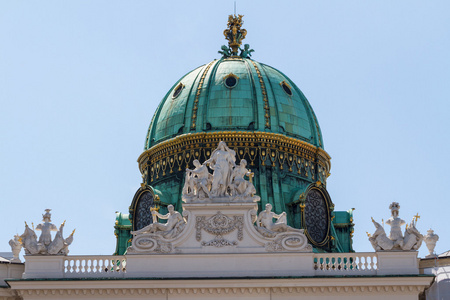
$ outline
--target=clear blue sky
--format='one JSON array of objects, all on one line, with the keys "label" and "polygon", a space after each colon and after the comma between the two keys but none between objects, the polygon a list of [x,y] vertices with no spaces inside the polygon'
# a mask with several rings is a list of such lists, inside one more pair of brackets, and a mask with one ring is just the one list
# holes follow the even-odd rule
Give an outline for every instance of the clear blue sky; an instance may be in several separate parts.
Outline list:
[{"label": "clear blue sky", "polygon": [[[112,254],[115,248],[113,230],[115,211],[126,212],[141,179],[136,160],[142,152],[147,128],[158,103],[173,84],[187,72],[220,56],[217,52],[226,41],[223,36],[228,14],[233,12],[233,1],[34,1],[0,1],[0,198],[3,209],[0,251],[10,251],[8,241],[14,234],[23,232],[24,221],[38,223],[45,208],[52,208],[54,224],[67,219],[66,234],[76,227],[75,239],[70,254]],[[369,217],[379,220],[389,218],[388,204],[395,200],[401,204],[400,216],[408,222],[417,211],[422,216],[417,225],[424,235],[431,226],[440,237],[436,250],[440,253],[450,249],[450,236],[448,232],[449,140],[450,32],[450,1],[241,1],[237,2],[238,13],[244,14],[245,27],[248,31],[246,41],[255,50],[254,59],[279,69],[293,80],[309,99],[321,126],[326,150],[332,157],[332,174],[328,181],[328,189],[337,210],[356,208],[354,248],[358,252],[373,251],[365,233],[375,231]],[[424,244],[419,255],[424,256],[427,252]]]}]

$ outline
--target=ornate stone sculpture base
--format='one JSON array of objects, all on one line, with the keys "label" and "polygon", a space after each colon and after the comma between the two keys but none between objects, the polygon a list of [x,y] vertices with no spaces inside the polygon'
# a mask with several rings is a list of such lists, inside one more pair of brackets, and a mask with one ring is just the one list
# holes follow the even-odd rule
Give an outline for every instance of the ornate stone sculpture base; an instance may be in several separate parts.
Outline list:
[{"label": "ornate stone sculpture base", "polygon": [[206,277],[210,276],[219,277],[236,276],[240,277],[257,276],[312,276],[314,271],[311,265],[312,248],[302,230],[287,228],[294,231],[273,232],[264,235],[257,230],[255,224],[257,217],[257,203],[227,203],[183,204],[184,211],[183,215],[187,220],[185,227],[181,233],[175,238],[167,239],[160,235],[148,233],[134,236],[132,245],[127,252],[127,270],[133,270],[133,276],[184,277]]},{"label": "ornate stone sculpture base", "polygon": [[[244,203],[242,202],[249,203],[256,203],[260,201],[260,197],[258,196],[247,197],[235,196],[211,197],[213,198],[199,198],[195,196],[189,196],[183,195],[181,200],[185,203],[212,203],[210,202],[217,203]],[[183,204],[183,208],[184,206],[186,204]]]},{"label": "ornate stone sculpture base", "polygon": [[257,218],[257,203],[224,203],[184,204],[183,217],[188,220],[183,230],[175,237],[167,238],[160,234],[152,233],[145,233],[137,235],[133,238],[132,246],[128,248],[127,254],[179,254],[232,253],[258,253],[281,252],[312,252],[312,247],[307,243],[307,239],[302,230],[275,232],[269,235],[260,233],[254,224]]}]

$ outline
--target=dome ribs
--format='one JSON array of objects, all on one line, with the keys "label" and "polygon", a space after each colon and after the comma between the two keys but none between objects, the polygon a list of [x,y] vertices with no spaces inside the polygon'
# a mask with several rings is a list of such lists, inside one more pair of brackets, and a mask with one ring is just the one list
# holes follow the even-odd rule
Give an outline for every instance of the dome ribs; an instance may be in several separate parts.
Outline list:
[{"label": "dome ribs", "polygon": [[195,130],[196,128],[197,113],[198,109],[198,104],[201,93],[201,92],[206,75],[208,72],[211,66],[215,61],[215,60],[211,62],[210,62],[204,70],[199,83],[198,86],[194,102],[193,112],[192,117],[191,130]]},{"label": "dome ribs", "polygon": [[266,89],[263,78],[259,69],[255,62],[252,60],[250,60],[254,67],[258,76],[259,81],[261,86],[261,89],[263,97],[265,114],[264,113],[265,119],[265,128],[271,129],[270,116],[270,109],[269,105],[268,100]]}]

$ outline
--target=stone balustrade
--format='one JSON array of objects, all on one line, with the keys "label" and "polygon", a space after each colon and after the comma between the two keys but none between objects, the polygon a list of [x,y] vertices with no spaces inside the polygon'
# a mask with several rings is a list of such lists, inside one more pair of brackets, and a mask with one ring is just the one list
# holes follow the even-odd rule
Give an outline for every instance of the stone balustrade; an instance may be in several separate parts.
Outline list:
[{"label": "stone balustrade", "polygon": [[126,269],[126,256],[100,255],[85,255],[83,256],[25,256],[25,271],[22,278],[116,278],[125,277]]},{"label": "stone balustrade", "polygon": [[378,257],[377,253],[315,253],[313,261],[313,268],[315,271],[315,275],[325,276],[346,275],[376,275],[378,270],[378,265],[377,263]]},{"label": "stone balustrade", "polygon": [[[159,255],[97,256],[25,256],[26,262],[23,278],[116,278],[165,277],[170,278],[172,273],[178,277],[188,277],[193,275],[213,277],[251,277],[280,276],[288,273],[288,276],[332,276],[355,275],[371,276],[376,275],[391,275],[418,274],[417,252],[402,252],[346,253],[285,253],[286,261],[290,262],[291,267],[280,267],[278,271],[265,265],[267,257],[274,254],[235,254],[225,255],[221,254],[193,255],[180,254],[172,255]],[[227,270],[219,264],[221,260],[225,260],[227,264],[234,262],[232,267]],[[196,262],[192,264],[179,264],[179,260],[184,258]]]},{"label": "stone balustrade", "polygon": [[68,256],[64,258],[63,273],[65,278],[88,277],[124,277],[126,270],[126,256]]}]

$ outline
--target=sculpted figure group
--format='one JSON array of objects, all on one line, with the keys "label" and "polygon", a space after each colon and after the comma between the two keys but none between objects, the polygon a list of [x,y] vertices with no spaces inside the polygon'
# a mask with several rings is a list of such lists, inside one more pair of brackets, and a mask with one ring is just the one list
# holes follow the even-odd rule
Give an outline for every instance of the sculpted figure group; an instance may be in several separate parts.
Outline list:
[{"label": "sculpted figure group", "polygon": [[[193,161],[195,169],[186,169],[185,184],[183,190],[183,201],[188,202],[205,201],[209,199],[227,198],[229,200],[242,200],[248,198],[255,198],[256,189],[253,184],[245,179],[245,175],[249,177],[253,174],[246,168],[247,162],[243,158],[238,166],[235,162],[235,151],[227,147],[225,142],[221,141],[216,149],[211,154],[210,158],[202,164],[197,160]],[[213,171],[211,175],[208,168]]]},{"label": "sculpted figure group", "polygon": [[[235,160],[236,152],[226,146],[225,142],[221,141],[218,146],[211,154],[210,158],[202,164],[197,160],[193,161],[194,169],[186,169],[185,182],[182,193],[182,200],[187,203],[224,202],[235,201],[242,198],[244,202],[252,202],[260,197],[253,196],[256,191],[255,187],[249,182],[244,179],[245,176],[250,176],[251,172],[246,169],[246,161],[242,159],[240,165],[236,165]],[[167,205],[168,213],[164,215],[152,210],[153,223],[141,229],[132,232],[134,238],[131,246],[126,253],[161,252],[170,252],[172,248],[171,243],[174,239],[178,238],[186,226],[186,221],[180,213],[175,210],[173,205]],[[157,218],[168,221],[165,223],[158,222]]]},{"label": "sculpted figure group", "polygon": [[[43,216],[43,223],[37,225],[35,229],[41,231],[41,235],[38,239],[33,227],[33,230],[25,222],[25,232],[20,237],[16,237],[15,241],[9,242],[14,252],[19,248],[18,241],[24,249],[26,255],[67,255],[69,251],[68,246],[72,243],[75,230],[65,240],[63,237],[63,229],[65,224],[65,220],[58,229],[56,225],[51,223],[51,216],[50,209],[45,209],[46,213]],[[54,239],[52,239],[51,231],[56,231]]]},{"label": "sculpted figure group", "polygon": [[[185,182],[182,193],[182,200],[186,203],[184,207],[183,216],[175,210],[173,205],[167,205],[168,213],[164,215],[150,209],[153,218],[153,223],[141,229],[132,232],[133,236],[132,244],[127,250],[127,254],[158,253],[174,253],[180,251],[180,241],[187,241],[192,237],[203,247],[213,247],[220,248],[228,246],[235,247],[245,238],[242,231],[246,223],[244,219],[249,218],[251,228],[250,232],[254,232],[256,240],[261,244],[257,245],[267,251],[312,251],[302,230],[293,228],[287,225],[286,213],[277,214],[273,212],[271,204],[266,204],[266,209],[256,216],[255,205],[236,206],[237,210],[243,210],[241,214],[230,216],[221,213],[216,206],[212,205],[212,211],[202,210],[201,216],[190,217],[193,210],[198,209],[197,205],[189,205],[197,203],[217,203],[219,208],[229,202],[248,203],[254,203],[261,199],[253,194],[257,192],[252,182],[246,180],[246,175],[251,179],[252,173],[247,168],[247,163],[245,159],[241,160],[238,166],[235,162],[236,152],[228,147],[222,140],[206,161],[202,164],[197,160],[193,161],[194,169],[186,169]],[[208,241],[201,241],[201,234],[202,230],[216,237]],[[237,234],[237,240],[228,240],[227,234],[232,237]],[[160,223],[156,217],[167,220],[167,223]],[[192,245],[189,245],[187,252],[192,250]],[[185,232],[190,228],[191,232]]]},{"label": "sculpted figure group", "polygon": [[418,216],[414,217],[410,224],[406,226],[404,234],[402,232],[401,226],[407,223],[399,217],[399,210],[400,206],[398,202],[393,202],[389,207],[391,210],[391,217],[385,222],[392,227],[388,238],[386,234],[382,225],[381,225],[372,218],[372,221],[377,229],[371,236],[369,233],[369,240],[376,251],[403,250],[403,251],[418,250],[422,244],[423,236],[416,228],[416,224]]}]

